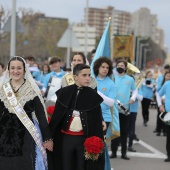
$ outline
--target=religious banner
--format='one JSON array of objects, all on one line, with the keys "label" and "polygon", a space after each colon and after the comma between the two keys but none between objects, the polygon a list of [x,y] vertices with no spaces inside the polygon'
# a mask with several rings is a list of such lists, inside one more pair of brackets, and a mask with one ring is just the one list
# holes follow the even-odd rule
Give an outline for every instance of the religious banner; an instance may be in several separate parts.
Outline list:
[{"label": "religious banner", "polygon": [[133,49],[134,43],[134,39],[133,35],[128,35],[130,36],[115,36],[114,39],[114,58],[118,58],[122,57],[128,58],[131,60],[129,61],[134,61],[134,47]]}]

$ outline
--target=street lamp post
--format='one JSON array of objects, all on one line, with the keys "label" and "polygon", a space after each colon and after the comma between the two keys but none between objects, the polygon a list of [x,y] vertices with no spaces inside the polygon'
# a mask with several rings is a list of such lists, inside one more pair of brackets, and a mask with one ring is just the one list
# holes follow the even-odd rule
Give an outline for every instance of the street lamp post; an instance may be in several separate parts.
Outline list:
[{"label": "street lamp post", "polygon": [[67,53],[66,66],[68,69],[70,66],[70,52],[72,37],[72,25],[69,25],[68,30],[69,30],[68,33],[68,40],[67,49]]},{"label": "street lamp post", "polygon": [[88,51],[87,53],[88,50],[87,49],[88,43],[88,14],[89,4],[89,0],[86,0],[86,11],[85,24],[85,51],[84,51],[86,58],[87,56]]},{"label": "street lamp post", "polygon": [[11,22],[11,32],[10,47],[10,58],[14,56],[15,56],[16,48],[16,0],[12,0],[12,7]]},{"label": "street lamp post", "polygon": [[147,43],[142,43],[140,44],[140,48],[139,55],[140,53],[139,57],[140,56],[139,60],[140,58],[139,63],[139,68],[142,68],[143,66],[142,60],[143,62],[142,57],[143,52],[142,51],[143,47],[150,45]]},{"label": "street lamp post", "polygon": [[1,5],[0,8],[0,36],[1,34],[1,19],[3,15],[3,9]]}]

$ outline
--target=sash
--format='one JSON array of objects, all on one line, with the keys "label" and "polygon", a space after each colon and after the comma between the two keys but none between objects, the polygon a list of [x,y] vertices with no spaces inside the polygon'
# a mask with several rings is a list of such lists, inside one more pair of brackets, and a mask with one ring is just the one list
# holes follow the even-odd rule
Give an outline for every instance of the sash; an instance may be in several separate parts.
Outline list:
[{"label": "sash", "polygon": [[33,138],[40,151],[43,158],[43,159],[46,169],[48,169],[47,160],[47,155],[45,150],[42,145],[41,135],[40,134],[34,125],[32,121],[31,121],[26,113],[20,103],[18,103],[17,99],[13,91],[9,82],[7,82],[7,83],[3,85],[3,89],[9,102],[12,107],[13,110],[19,119],[25,127],[29,132]]}]

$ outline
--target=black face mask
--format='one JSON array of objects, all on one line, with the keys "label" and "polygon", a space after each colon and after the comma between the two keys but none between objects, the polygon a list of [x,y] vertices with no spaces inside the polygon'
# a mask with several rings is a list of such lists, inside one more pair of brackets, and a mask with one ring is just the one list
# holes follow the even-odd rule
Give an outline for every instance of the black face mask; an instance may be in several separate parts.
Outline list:
[{"label": "black face mask", "polygon": [[125,70],[123,68],[119,67],[118,66],[117,71],[119,74],[120,74],[124,72]]}]

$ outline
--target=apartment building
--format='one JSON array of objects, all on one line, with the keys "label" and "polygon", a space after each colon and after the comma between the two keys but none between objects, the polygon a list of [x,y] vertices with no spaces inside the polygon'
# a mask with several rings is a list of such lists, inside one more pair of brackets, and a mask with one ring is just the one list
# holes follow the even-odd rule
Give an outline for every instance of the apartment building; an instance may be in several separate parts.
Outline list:
[{"label": "apartment building", "polygon": [[[115,8],[108,6],[110,7],[98,8],[89,8],[88,11],[88,25],[91,27],[95,27],[96,29],[96,37],[101,37],[102,33],[103,35],[103,31],[104,31],[108,21],[109,17],[112,17],[113,13],[113,9]],[[86,7],[84,10],[84,18],[86,18]]]},{"label": "apartment building", "polygon": [[[72,48],[72,51],[75,52],[85,52],[85,40],[86,42],[85,38],[86,34],[85,35],[86,29],[84,24],[77,24],[73,26],[73,30],[80,45],[80,47],[74,48]],[[87,40],[87,52],[91,52],[95,47],[96,43],[96,28],[94,27],[88,26],[87,31],[88,29]]]}]

